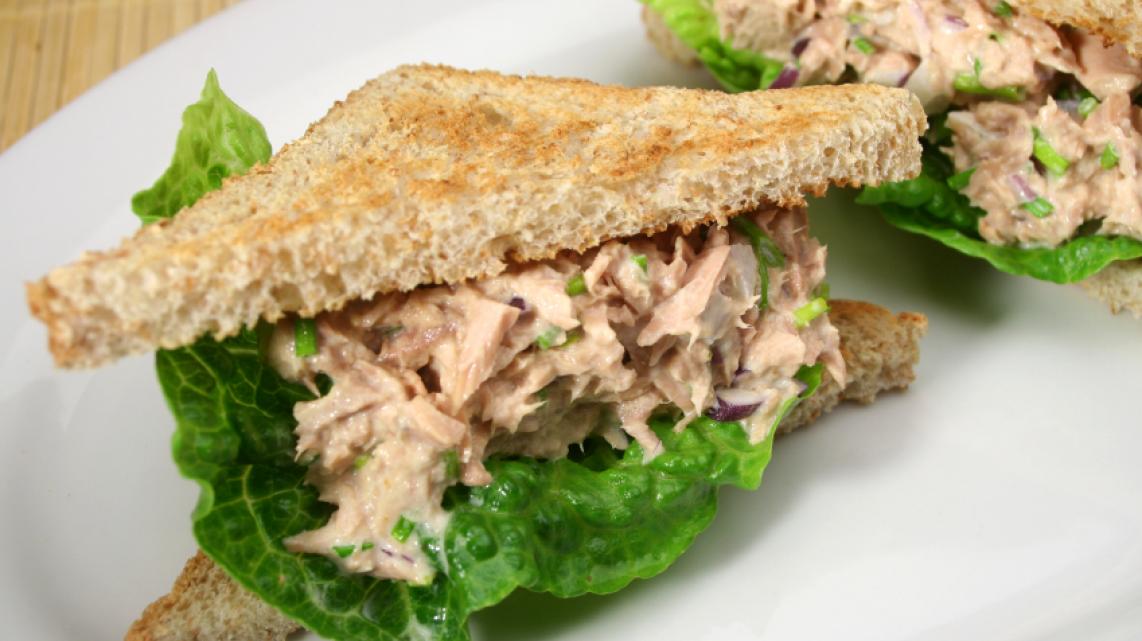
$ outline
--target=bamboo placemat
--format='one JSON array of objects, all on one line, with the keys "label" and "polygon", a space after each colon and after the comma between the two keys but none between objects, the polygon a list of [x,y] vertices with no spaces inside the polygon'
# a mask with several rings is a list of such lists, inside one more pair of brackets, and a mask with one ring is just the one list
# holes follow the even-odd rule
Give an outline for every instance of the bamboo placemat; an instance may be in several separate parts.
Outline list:
[{"label": "bamboo placemat", "polygon": [[103,78],[165,40],[239,0],[0,0],[0,150],[7,148],[29,130]]}]

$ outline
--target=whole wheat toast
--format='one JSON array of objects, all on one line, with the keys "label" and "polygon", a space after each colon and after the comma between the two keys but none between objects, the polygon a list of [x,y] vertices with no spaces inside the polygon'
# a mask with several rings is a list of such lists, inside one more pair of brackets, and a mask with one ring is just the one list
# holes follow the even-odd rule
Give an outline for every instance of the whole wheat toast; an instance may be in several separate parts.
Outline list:
[{"label": "whole wheat toast", "polygon": [[50,346],[58,366],[95,366],[128,354],[186,345],[205,333],[221,339],[263,319],[273,321],[290,312],[310,315],[379,293],[496,274],[509,262],[549,258],[561,249],[582,250],[611,238],[721,220],[764,203],[798,204],[806,191],[820,193],[829,183],[868,184],[907,178],[919,171],[919,136],[926,124],[919,102],[902,90],[860,86],[732,96],[720,92],[666,88],[631,89],[564,79],[512,76],[423,65],[401,67],[371,81],[339,103],[301,139],[282,148],[270,162],[232,179],[172,219],[147,226],[112,251],[91,253],[26,288],[31,311],[48,325]]},{"label": "whole wheat toast", "polygon": [[[206,556],[201,552],[189,560],[169,593],[148,606],[126,635],[125,641],[278,641],[300,628],[297,624],[238,585]],[[918,344],[927,327],[926,317],[912,313],[893,314],[878,306],[861,302],[830,300],[830,318],[841,334],[841,349],[850,379],[843,385],[827,376],[818,392],[799,405],[780,426],[780,432],[785,433],[807,425],[845,400],[870,404],[881,391],[906,388],[914,378],[914,367],[919,357]]]}]

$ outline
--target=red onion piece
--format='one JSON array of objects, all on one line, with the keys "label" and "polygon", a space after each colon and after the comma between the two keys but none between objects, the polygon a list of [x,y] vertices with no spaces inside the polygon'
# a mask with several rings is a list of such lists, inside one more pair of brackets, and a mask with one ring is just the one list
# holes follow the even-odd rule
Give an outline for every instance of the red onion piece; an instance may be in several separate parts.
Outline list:
[{"label": "red onion piece", "polygon": [[951,15],[946,15],[943,22],[943,25],[946,30],[950,32],[958,32],[968,28],[968,23],[960,17]]},{"label": "red onion piece", "polygon": [[507,304],[518,309],[525,312],[527,308],[526,303],[522,297],[517,296],[513,296]]},{"label": "red onion piece", "polygon": [[782,71],[768,88],[771,89],[779,89],[793,87],[799,76],[799,70],[793,67],[785,67]]},{"label": "red onion piece", "polygon": [[795,41],[792,50],[792,55],[795,57],[799,57],[805,50],[809,44],[810,39],[806,37],[807,38],[801,38]]},{"label": "red onion piece", "polygon": [[1022,202],[1032,202],[1039,196],[1020,173],[1016,173],[1008,176],[1009,181],[1014,191],[1018,195]]},{"label": "red onion piece", "polygon": [[768,395],[766,392],[755,392],[730,388],[716,391],[717,400],[714,406],[707,410],[706,415],[714,420],[723,421],[733,421],[748,417],[757,411]]}]

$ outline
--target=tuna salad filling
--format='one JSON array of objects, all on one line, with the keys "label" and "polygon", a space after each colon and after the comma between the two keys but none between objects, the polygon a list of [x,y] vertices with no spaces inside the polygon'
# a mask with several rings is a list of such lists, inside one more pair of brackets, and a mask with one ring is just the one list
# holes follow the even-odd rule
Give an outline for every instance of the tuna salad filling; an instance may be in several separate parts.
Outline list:
[{"label": "tuna salad filling", "polygon": [[1055,247],[1078,235],[1097,234],[1142,238],[1142,185],[1137,172],[1142,153],[1142,110],[1132,102],[1142,83],[1142,61],[1134,59],[1119,45],[1106,47],[1100,39],[1073,28],[1058,28],[1020,12],[1004,1],[898,0],[866,1],[840,0],[713,0],[713,8],[723,39],[786,64],[769,87],[854,81],[904,87],[916,93],[930,114],[947,113],[952,145],[943,150],[953,158],[958,175],[951,182],[987,214],[979,221],[979,235],[989,243],[1033,247]]},{"label": "tuna salad filling", "polygon": [[456,285],[432,286],[355,303],[312,320],[281,321],[269,339],[268,359],[281,374],[326,394],[295,406],[298,460],[309,464],[307,479],[336,510],[326,525],[285,540],[288,550],[326,555],[347,571],[426,584],[433,578],[434,567],[421,548],[421,537],[439,537],[449,520],[441,498],[452,484],[481,485],[491,481],[483,460],[494,453],[550,459],[566,456],[570,447],[596,435],[620,450],[637,441],[647,461],[662,452],[662,444],[647,423],[652,413],[668,407],[681,414],[677,430],[699,415],[741,423],[753,443],[765,440],[787,406],[805,387],[795,376],[803,366],[822,363],[835,380],[846,380],[838,333],[828,320],[824,295],[825,248],[808,236],[805,210],[767,209],[731,220],[728,227],[707,226],[685,233],[677,228],[646,237],[610,241],[583,254],[565,253],[551,260],[510,267],[498,276]]}]

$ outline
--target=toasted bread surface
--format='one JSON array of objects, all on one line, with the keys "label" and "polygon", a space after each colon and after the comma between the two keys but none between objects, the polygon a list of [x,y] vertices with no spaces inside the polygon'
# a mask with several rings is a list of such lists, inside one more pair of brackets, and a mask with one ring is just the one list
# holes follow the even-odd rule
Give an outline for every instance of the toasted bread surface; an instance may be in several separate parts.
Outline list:
[{"label": "toasted bread surface", "polygon": [[[189,561],[169,594],[152,603],[132,626],[124,641],[280,641],[299,626],[239,586],[200,552]],[[840,332],[842,353],[847,365],[849,379],[844,386],[831,379],[826,380],[816,394],[797,408],[781,425],[781,432],[787,432],[806,425],[832,409],[843,399],[869,403],[882,391],[906,388],[914,378],[913,368],[919,358],[919,340],[926,330],[927,320],[923,315],[912,313],[893,314],[878,306],[862,302],[834,300],[830,302],[830,317]]]},{"label": "toasted bread surface", "polygon": [[268,163],[226,183],[172,219],[147,226],[112,251],[91,253],[26,288],[30,308],[48,326],[51,351],[60,366],[95,366],[127,354],[185,345],[206,333],[221,339],[263,319],[272,321],[291,311],[309,316],[373,294],[496,274],[510,261],[545,259],[562,250],[583,250],[612,238],[721,220],[764,203],[800,204],[803,192],[821,193],[830,182],[855,185],[908,178],[919,170],[919,135],[926,125],[920,104],[904,91],[867,86],[825,87],[732,96],[717,91],[603,86],[580,80],[512,76],[423,65],[399,68],[374,79],[348,97]]},{"label": "toasted bread surface", "polygon": [[907,388],[915,378],[914,367],[919,358],[919,340],[927,331],[927,318],[921,314],[907,312],[894,315],[884,308],[866,302],[831,299],[829,317],[841,335],[841,352],[846,364],[848,379],[843,385],[827,375],[820,388],[812,397],[799,404],[778,429],[782,432],[788,432],[808,424],[831,410],[842,401],[853,401],[865,404],[871,403],[881,391]]},{"label": "toasted bread surface", "polygon": [[200,551],[187,562],[169,593],[149,605],[125,635],[125,641],[276,641],[285,639],[291,632],[300,629],[297,624],[241,587]]},{"label": "toasted bread surface", "polygon": [[1067,25],[1080,28],[1100,36],[1108,43],[1121,43],[1132,56],[1142,59],[1142,19],[1139,0],[1011,0],[1011,5],[1031,15],[1056,25]]},{"label": "toasted bread surface", "polygon": [[1114,262],[1099,272],[1079,283],[1091,296],[1107,304],[1114,313],[1128,311],[1136,318],[1142,319],[1142,259]]},{"label": "toasted bread surface", "polygon": [[690,66],[697,65],[700,61],[695,51],[683,42],[670,28],[660,14],[644,4],[641,11],[641,17],[647,31],[647,35],[651,42],[664,57],[675,62]]}]

